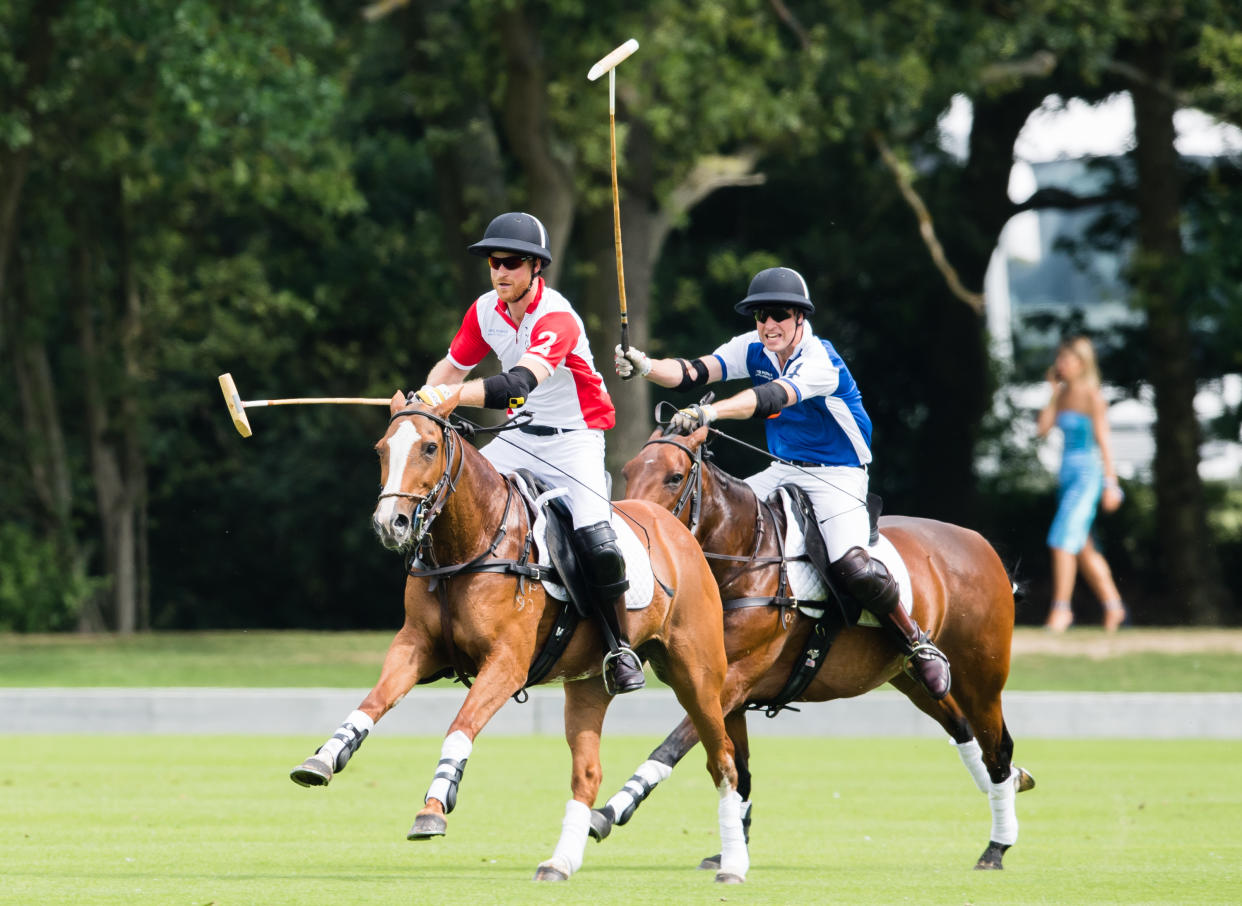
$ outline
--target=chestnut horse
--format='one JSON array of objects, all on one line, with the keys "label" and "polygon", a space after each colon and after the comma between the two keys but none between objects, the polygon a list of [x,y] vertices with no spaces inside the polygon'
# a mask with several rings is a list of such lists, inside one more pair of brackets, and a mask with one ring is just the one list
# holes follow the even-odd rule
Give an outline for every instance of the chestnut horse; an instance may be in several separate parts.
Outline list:
[{"label": "chestnut horse", "polygon": [[[343,767],[375,724],[417,684],[454,673],[475,679],[448,731],[425,803],[407,836],[414,840],[443,835],[475,737],[504,703],[533,682],[564,681],[566,738],[572,751],[571,799],[567,804],[561,837],[551,858],[540,864],[535,880],[566,880],[582,863],[591,810],[602,779],[598,742],[609,699],[601,674],[601,637],[593,621],[581,623],[555,662],[531,669],[551,635],[563,636],[565,607],[533,579],[529,557],[532,515],[511,477],[502,476],[448,421],[458,395],[433,409],[411,401],[399,392],[390,399],[390,425],[376,447],[380,457],[382,490],[373,516],[373,526],[385,547],[419,553],[404,589],[404,624],[390,644],[377,684],[328,741],[290,775],[302,786],[325,786]],[[727,668],[719,594],[708,565],[691,533],[665,509],[647,501],[623,501],[616,506],[645,539],[654,576],[652,601],[644,608],[625,613],[627,634],[676,693],[707,753],[707,766],[720,796],[718,815],[724,856],[716,880],[728,883],[743,881],[748,865],[732,746],[725,731],[720,696]]]},{"label": "chestnut horse", "polygon": [[[1000,696],[1008,675],[1014,615],[1013,583],[996,552],[980,534],[958,526],[923,518],[882,517],[880,531],[896,548],[910,573],[914,617],[950,659],[953,678],[952,694],[937,703],[901,669],[900,653],[880,630],[854,626],[841,628],[817,672],[794,700],[823,701],[860,695],[889,682],[947,731],[978,788],[989,797],[993,817],[989,843],[975,868],[1000,870],[1004,853],[1018,838],[1013,794],[1035,785],[1029,773],[1011,764],[1013,744],[1004,721]],[[784,704],[780,697],[796,667],[807,658],[807,641],[817,622],[793,606],[783,585],[787,564],[780,539],[785,529],[783,508],[759,501],[748,485],[722,471],[703,456],[709,428],[702,427],[688,436],[665,436],[659,429],[623,470],[629,496],[653,501],[670,510],[690,527],[712,565],[725,605],[725,643],[729,661],[723,700],[727,728],[735,748],[746,827],[749,831],[750,787],[746,710],[768,704],[770,717]],[[614,823],[621,824],[696,741],[694,727],[685,720],[640,768],[632,781],[592,815],[592,836],[606,837]]]}]

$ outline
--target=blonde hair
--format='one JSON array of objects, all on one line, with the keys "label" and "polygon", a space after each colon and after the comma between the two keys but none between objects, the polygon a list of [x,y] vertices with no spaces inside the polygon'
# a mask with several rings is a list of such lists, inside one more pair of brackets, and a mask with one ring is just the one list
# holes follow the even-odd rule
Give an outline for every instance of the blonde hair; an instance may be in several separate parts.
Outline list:
[{"label": "blonde hair", "polygon": [[1065,351],[1072,353],[1083,363],[1084,369],[1083,378],[1094,387],[1098,388],[1101,382],[1096,354],[1091,340],[1086,335],[1078,335],[1062,341],[1058,348],[1058,352]]}]

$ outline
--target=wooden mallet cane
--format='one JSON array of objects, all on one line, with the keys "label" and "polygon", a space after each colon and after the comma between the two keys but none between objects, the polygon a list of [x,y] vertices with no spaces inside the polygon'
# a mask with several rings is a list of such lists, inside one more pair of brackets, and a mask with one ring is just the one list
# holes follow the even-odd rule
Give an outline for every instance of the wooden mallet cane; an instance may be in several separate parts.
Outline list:
[{"label": "wooden mallet cane", "polygon": [[621,325],[621,348],[628,351],[628,318],[624,278],[618,179],[615,125],[615,70],[618,65],[634,53],[639,47],[637,40],[632,38],[617,47],[593,65],[587,75],[588,80],[595,81],[606,72],[609,76],[609,118],[614,231]]},{"label": "wooden mallet cane", "polygon": [[341,397],[319,398],[298,398],[244,401],[240,398],[234,381],[230,373],[223,373],[218,379],[226,404],[235,427],[244,438],[252,435],[252,430],[244,409],[260,407],[290,405],[364,405],[387,406],[391,403],[389,398],[361,398]]}]

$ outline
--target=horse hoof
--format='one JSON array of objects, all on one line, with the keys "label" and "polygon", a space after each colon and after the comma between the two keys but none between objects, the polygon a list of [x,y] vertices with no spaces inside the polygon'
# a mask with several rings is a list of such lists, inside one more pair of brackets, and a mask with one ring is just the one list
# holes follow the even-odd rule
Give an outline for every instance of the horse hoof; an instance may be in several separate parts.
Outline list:
[{"label": "horse hoof", "polygon": [[296,783],[304,787],[327,786],[332,778],[333,774],[331,767],[321,760],[313,756],[304,761],[301,765],[291,771],[290,778]]},{"label": "horse hoof", "polygon": [[611,811],[606,812],[598,809],[591,809],[590,816],[590,825],[588,831],[589,835],[596,840],[601,842],[608,837],[613,826],[613,821],[611,817]]},{"label": "horse hoof", "polygon": [[533,880],[543,882],[561,882],[569,880],[569,873],[563,870],[550,861],[540,863],[534,876]]},{"label": "horse hoof", "polygon": [[715,882],[723,884],[741,884],[745,881],[744,877],[731,872],[718,871],[715,877]]},{"label": "horse hoof", "polygon": [[1003,857],[1009,846],[990,841],[987,848],[976,863],[975,870],[1003,870]]},{"label": "horse hoof", "polygon": [[407,835],[407,840],[416,840],[429,839],[436,836],[446,835],[447,823],[443,816],[433,813],[417,815],[411,828]]},{"label": "horse hoof", "polygon": [[1036,784],[1035,780],[1032,775],[1022,768],[1014,765],[1016,792],[1024,792],[1033,789]]},{"label": "horse hoof", "polygon": [[698,866],[698,870],[705,870],[718,871],[721,866],[721,854],[707,857],[702,860]]}]

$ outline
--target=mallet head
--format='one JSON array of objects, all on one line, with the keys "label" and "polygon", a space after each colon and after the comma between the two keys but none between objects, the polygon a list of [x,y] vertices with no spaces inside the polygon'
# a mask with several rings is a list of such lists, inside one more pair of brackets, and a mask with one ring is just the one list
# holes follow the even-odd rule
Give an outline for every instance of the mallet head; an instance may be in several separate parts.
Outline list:
[{"label": "mallet head", "polygon": [[635,39],[631,38],[616,48],[593,65],[587,75],[588,80],[594,81],[611,70],[639,49],[639,42]]},{"label": "mallet head", "polygon": [[244,437],[252,436],[252,430],[233,379],[230,372],[219,375],[218,379],[228,409],[232,420],[238,432]]}]

